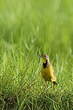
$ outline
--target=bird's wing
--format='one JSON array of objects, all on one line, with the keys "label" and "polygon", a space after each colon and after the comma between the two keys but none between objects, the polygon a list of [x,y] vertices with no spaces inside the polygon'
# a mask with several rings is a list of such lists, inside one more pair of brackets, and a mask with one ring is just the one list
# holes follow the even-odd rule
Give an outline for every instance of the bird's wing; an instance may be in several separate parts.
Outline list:
[{"label": "bird's wing", "polygon": [[53,66],[51,64],[50,66],[50,71],[51,79],[52,81],[56,81],[56,77]]}]

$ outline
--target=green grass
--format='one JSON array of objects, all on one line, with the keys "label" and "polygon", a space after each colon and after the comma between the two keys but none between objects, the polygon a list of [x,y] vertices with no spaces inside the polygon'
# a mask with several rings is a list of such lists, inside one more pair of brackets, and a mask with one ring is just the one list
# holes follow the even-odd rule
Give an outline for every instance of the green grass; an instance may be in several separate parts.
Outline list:
[{"label": "green grass", "polygon": [[[0,0],[0,110],[73,110],[73,1],[71,0],[36,0],[38,1],[32,0]],[[40,66],[38,55],[42,53],[47,53],[49,56],[51,61],[54,66],[55,71],[57,75],[58,84],[56,88],[54,89],[49,86],[51,86],[50,82],[47,89],[44,85],[45,83],[41,77],[40,73],[41,65]]]}]

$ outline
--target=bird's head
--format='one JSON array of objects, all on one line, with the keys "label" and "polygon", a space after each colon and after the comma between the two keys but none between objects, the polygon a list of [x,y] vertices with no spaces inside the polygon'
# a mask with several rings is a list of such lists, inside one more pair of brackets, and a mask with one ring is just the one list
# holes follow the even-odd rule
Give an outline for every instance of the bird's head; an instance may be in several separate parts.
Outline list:
[{"label": "bird's head", "polygon": [[45,54],[41,55],[40,58],[42,58],[42,63],[46,63],[46,62],[50,63],[49,58],[49,56]]}]

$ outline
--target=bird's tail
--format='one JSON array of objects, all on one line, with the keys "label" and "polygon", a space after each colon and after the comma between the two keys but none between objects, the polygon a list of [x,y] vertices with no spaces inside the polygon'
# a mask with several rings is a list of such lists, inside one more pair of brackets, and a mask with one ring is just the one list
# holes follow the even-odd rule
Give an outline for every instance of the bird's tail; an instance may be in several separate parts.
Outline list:
[{"label": "bird's tail", "polygon": [[53,81],[53,85],[57,85],[57,82],[55,81]]}]

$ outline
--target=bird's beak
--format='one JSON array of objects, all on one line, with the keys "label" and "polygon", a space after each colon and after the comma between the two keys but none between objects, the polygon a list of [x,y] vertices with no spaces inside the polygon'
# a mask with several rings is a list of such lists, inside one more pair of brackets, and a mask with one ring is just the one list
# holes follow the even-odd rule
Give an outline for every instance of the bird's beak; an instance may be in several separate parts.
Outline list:
[{"label": "bird's beak", "polygon": [[39,54],[39,58],[42,58],[44,56],[40,55]]},{"label": "bird's beak", "polygon": [[39,58],[41,58],[41,55],[39,55]]},{"label": "bird's beak", "polygon": [[45,62],[45,58],[44,60],[43,55],[39,55],[39,63],[40,61]]}]

